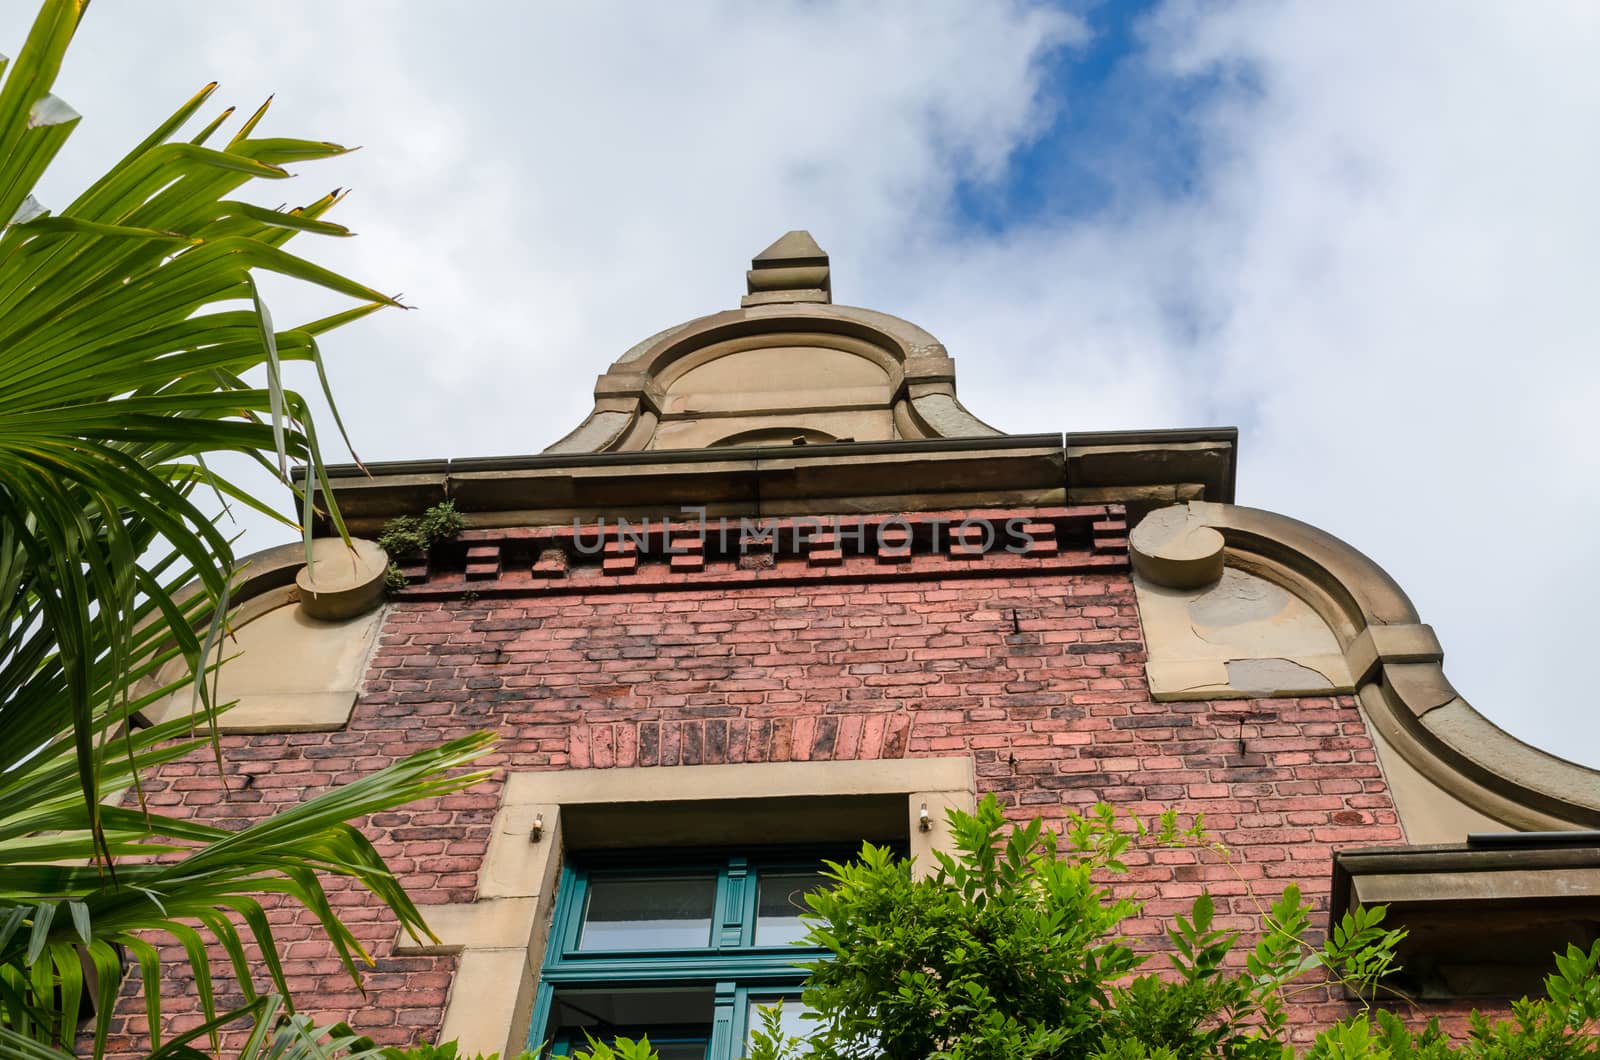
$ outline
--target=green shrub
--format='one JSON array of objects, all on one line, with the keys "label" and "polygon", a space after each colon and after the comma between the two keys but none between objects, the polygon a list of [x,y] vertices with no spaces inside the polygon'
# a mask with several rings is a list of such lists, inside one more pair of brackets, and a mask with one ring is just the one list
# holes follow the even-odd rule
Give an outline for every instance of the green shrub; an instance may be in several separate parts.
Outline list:
[{"label": "green shrub", "polygon": [[[499,1053],[485,1055],[480,1054],[470,1057],[458,1054],[458,1042],[451,1041],[435,1045],[423,1043],[408,1047],[393,1047],[382,1050],[385,1060],[499,1060]],[[536,1053],[525,1051],[510,1060],[539,1060]]]},{"label": "green shrub", "polygon": [[[803,999],[817,1023],[805,1040],[781,1040],[774,1017],[756,1035],[750,1060],[856,1060],[868,1056],[954,1060],[1207,1060],[1294,1060],[1287,1017],[1288,995],[1296,986],[1331,980],[1366,998],[1378,995],[1404,931],[1385,928],[1382,908],[1349,912],[1320,946],[1310,941],[1311,908],[1292,885],[1264,915],[1264,931],[1243,961],[1229,961],[1238,933],[1214,927],[1214,902],[1204,893],[1169,927],[1168,973],[1130,976],[1146,959],[1129,948],[1119,926],[1139,908],[1101,882],[1124,870],[1121,858],[1132,843],[1189,844],[1204,842],[1198,826],[1181,830],[1170,813],[1154,828],[1122,823],[1108,805],[1071,819],[1059,838],[1036,821],[1012,829],[991,795],[971,814],[950,814],[957,855],[937,854],[933,873],[914,879],[909,861],[869,844],[853,864],[828,866],[833,888],[807,897],[813,913],[809,943],[833,954],[813,964]],[[1517,1002],[1510,1022],[1474,1017],[1470,1040],[1455,1046],[1433,1025],[1412,1033],[1398,1017],[1364,1003],[1357,1014],[1321,1031],[1305,1056],[1319,1060],[1434,1060],[1454,1056],[1501,1060],[1560,1060],[1600,1056],[1595,1034],[1600,1015],[1599,942],[1590,952],[1571,946],[1547,981],[1547,998]]]},{"label": "green shrub", "polygon": [[[1365,1000],[1349,1018],[1322,1029],[1303,1052],[1289,1042],[1288,998],[1296,987],[1340,983],[1362,998],[1378,997],[1404,931],[1386,928],[1381,907],[1348,912],[1322,944],[1311,942],[1311,908],[1293,885],[1263,914],[1263,932],[1244,960],[1231,960],[1238,932],[1216,928],[1213,898],[1202,893],[1168,930],[1167,974],[1135,974],[1147,958],[1132,951],[1119,928],[1139,908],[1104,882],[1126,870],[1122,859],[1131,844],[1206,844],[1200,825],[1182,829],[1170,812],[1152,827],[1119,818],[1109,805],[1070,819],[1060,836],[1037,821],[1012,829],[992,795],[971,814],[949,814],[957,854],[936,853],[932,873],[917,879],[908,860],[868,843],[854,863],[826,865],[831,888],[809,895],[811,929],[806,943],[832,955],[811,964],[802,999],[816,1024],[804,1039],[783,1036],[776,1011],[767,1011],[752,1037],[750,1060],[1166,1060],[1566,1060],[1600,1057],[1600,942],[1587,951],[1571,945],[1546,981],[1546,997],[1514,1003],[1511,1020],[1493,1021],[1474,1013],[1468,1040],[1453,1044],[1433,1020],[1419,1030]],[[649,1041],[622,1039],[576,1051],[574,1060],[651,1060]],[[453,1053],[405,1054],[395,1060],[458,1060]]]}]

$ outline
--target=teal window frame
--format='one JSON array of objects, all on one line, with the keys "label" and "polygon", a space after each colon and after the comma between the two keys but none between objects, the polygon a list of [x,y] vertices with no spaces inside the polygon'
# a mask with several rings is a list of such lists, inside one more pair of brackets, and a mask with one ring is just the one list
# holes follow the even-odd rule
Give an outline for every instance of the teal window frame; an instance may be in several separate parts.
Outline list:
[{"label": "teal window frame", "polygon": [[[791,943],[757,946],[755,936],[760,881],[762,876],[821,870],[824,858],[847,858],[850,854],[836,849],[778,848],[768,851],[635,852],[571,857],[562,869],[552,916],[552,924],[529,1030],[528,1049],[560,1057],[587,1043],[548,1027],[558,992],[573,990],[697,987],[712,994],[712,1018],[706,1035],[682,1035],[680,1041],[707,1041],[706,1060],[733,1060],[744,1053],[751,999],[798,999],[807,972],[800,964],[826,956],[826,951]],[[592,881],[608,877],[661,879],[711,876],[716,880],[708,945],[703,947],[619,950],[578,949]],[[614,1033],[637,1038],[638,1028],[616,1026]]]}]

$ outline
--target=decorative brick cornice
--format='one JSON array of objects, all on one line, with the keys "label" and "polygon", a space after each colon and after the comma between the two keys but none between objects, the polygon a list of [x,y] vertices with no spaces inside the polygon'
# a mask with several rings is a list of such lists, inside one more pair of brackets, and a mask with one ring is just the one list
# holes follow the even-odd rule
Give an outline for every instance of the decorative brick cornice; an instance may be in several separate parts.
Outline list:
[{"label": "decorative brick cornice", "polygon": [[1120,504],[1065,507],[748,520],[609,522],[581,526],[471,530],[402,565],[409,583],[396,594],[403,598],[439,599],[464,595],[495,596],[796,583],[828,579],[861,581],[1127,570],[1127,520]]}]

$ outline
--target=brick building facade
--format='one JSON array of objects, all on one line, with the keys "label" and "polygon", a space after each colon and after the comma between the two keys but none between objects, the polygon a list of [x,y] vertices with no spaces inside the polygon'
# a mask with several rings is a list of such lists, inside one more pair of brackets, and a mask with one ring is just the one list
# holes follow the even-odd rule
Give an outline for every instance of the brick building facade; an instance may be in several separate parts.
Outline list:
[{"label": "brick building facade", "polygon": [[[1557,941],[1596,937],[1600,850],[1574,830],[1600,828],[1600,776],[1513,741],[1475,713],[1443,679],[1441,649],[1394,582],[1350,547],[1290,519],[1233,504],[1233,430],[1005,436],[972,417],[955,398],[953,362],[926,332],[882,314],[832,305],[826,255],[794,232],[756,259],[742,308],[672,328],[628,351],[598,383],[595,413],[543,456],[396,465],[335,478],[334,493],[354,532],[373,537],[386,519],[452,500],[469,529],[405,563],[406,587],[382,597],[377,589],[387,557],[323,542],[312,572],[297,545],[257,556],[239,628],[241,656],[225,668],[224,770],[204,750],[166,767],[145,788],[152,807],[209,820],[248,821],[451,737],[485,729],[499,733],[493,782],[368,821],[366,828],[441,937],[437,946],[397,938],[393,920],[362,891],[334,890],[334,902],[377,961],[359,993],[305,913],[286,906],[271,913],[301,1007],[394,1043],[459,1036],[470,1050],[515,1050],[601,1008],[617,1027],[659,1019],[665,970],[650,985],[586,943],[607,908],[635,933],[691,927],[696,881],[716,879],[711,931],[733,963],[686,972],[675,1006],[706,1010],[712,1052],[743,1033],[737,1003],[782,993],[788,981],[761,954],[766,881],[795,876],[773,851],[886,840],[922,856],[947,842],[942,811],[993,791],[1015,817],[1052,821],[1104,799],[1136,813],[1199,813],[1232,854],[1163,849],[1134,856],[1127,886],[1146,905],[1129,930],[1155,947],[1164,921],[1207,888],[1224,924],[1254,932],[1262,906],[1294,881],[1329,915],[1356,901],[1388,901],[1413,930],[1407,987],[1447,1016],[1522,988]],[[1306,1013],[1329,1019],[1348,1004],[1325,991],[1305,997]],[[196,1019],[175,981],[164,1006],[175,1027]],[[669,889],[689,904],[670,916],[638,909]],[[119,1021],[122,1047],[137,1047],[141,1020]],[[630,985],[605,995],[604,969]]]}]

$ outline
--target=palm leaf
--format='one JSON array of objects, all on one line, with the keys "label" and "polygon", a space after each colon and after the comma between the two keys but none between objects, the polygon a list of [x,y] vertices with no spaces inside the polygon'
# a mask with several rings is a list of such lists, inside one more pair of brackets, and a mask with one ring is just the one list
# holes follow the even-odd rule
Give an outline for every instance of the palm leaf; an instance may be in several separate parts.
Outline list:
[{"label": "palm leaf", "polygon": [[[285,978],[259,894],[279,894],[312,912],[353,976],[369,958],[329,901],[323,881],[342,877],[374,893],[415,937],[429,935],[421,916],[367,838],[347,822],[482,779],[459,769],[489,746],[484,735],[457,739],[235,832],[105,802],[106,793],[138,788],[139,775],[195,750],[194,726],[215,733],[214,675],[236,574],[231,544],[197,501],[196,487],[261,511],[273,507],[206,463],[217,453],[239,453],[272,468],[299,497],[301,529],[309,546],[313,482],[329,497],[316,431],[303,398],[285,384],[287,369],[309,360],[327,393],[319,336],[398,300],[284,248],[292,237],[349,235],[325,216],[343,195],[336,191],[288,212],[264,209],[241,197],[254,181],[286,178],[288,166],[338,155],[345,149],[325,141],[259,135],[264,106],[223,143],[216,135],[231,111],[182,138],[216,86],[201,89],[64,209],[36,203],[34,187],[79,119],[51,90],[84,6],[82,0],[46,0],[15,63],[0,63],[0,614],[0,897],[0,1053],[29,1057],[72,1042],[81,1005],[95,1005],[95,1054],[102,1052],[126,952],[139,967],[152,1043],[166,1057],[197,1055],[191,1042],[244,1015],[258,1021],[252,1047],[274,1056],[350,1047],[354,1040],[288,1017]],[[354,307],[297,328],[278,331],[254,278],[263,271],[350,297]],[[173,958],[190,966],[207,1022],[200,1032],[160,1047],[159,979]],[[192,680],[196,716],[137,729],[137,712]],[[211,951],[220,951],[248,1001],[244,1009],[218,1014]],[[159,687],[154,679],[181,658],[185,678]],[[260,967],[252,967],[246,940],[260,949]],[[322,514],[344,535],[336,508]],[[308,471],[289,480],[290,461]]]},{"label": "palm leaf", "polygon": [[150,1055],[149,1060],[211,1060],[208,1055],[193,1048],[190,1043],[204,1036],[214,1036],[218,1029],[242,1018],[250,1018],[255,1026],[236,1056],[238,1060],[384,1060],[389,1054],[341,1024],[315,1026],[307,1017],[287,1014],[284,999],[277,995],[263,995],[232,1011],[219,1015],[168,1043]]}]

